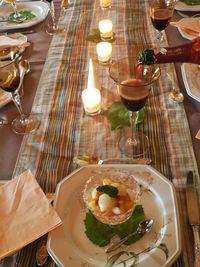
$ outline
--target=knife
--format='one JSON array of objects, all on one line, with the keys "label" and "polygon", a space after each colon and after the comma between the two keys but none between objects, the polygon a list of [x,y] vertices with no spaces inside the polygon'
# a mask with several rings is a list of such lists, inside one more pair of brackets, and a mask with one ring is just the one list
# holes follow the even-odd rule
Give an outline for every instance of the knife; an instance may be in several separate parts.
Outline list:
[{"label": "knife", "polygon": [[199,207],[198,203],[198,199],[196,190],[194,186],[193,176],[193,172],[191,171],[189,171],[187,177],[186,197],[187,205],[187,210],[188,214],[189,222],[192,228],[194,237],[195,255],[195,262],[194,267],[200,267],[200,240],[199,236],[200,218]]}]

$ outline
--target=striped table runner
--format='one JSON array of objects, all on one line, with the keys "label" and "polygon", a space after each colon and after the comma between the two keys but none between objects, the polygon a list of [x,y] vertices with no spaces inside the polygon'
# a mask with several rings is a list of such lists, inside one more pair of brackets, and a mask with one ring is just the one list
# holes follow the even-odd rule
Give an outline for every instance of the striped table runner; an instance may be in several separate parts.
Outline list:
[{"label": "striped table runner", "polygon": [[[87,36],[91,29],[98,27],[98,22],[104,16],[99,6],[99,0],[73,0],[74,4],[67,9],[65,14],[61,17],[59,23],[66,26],[66,32],[54,36],[51,44],[35,97],[32,112],[40,113],[41,127],[33,134],[24,136],[13,177],[19,174],[25,169],[30,169],[45,192],[54,192],[58,182],[68,175],[76,167],[73,163],[73,158],[81,156],[85,153],[94,154],[99,158],[121,157],[116,144],[116,140],[119,134],[123,134],[124,130],[111,132],[109,123],[104,116],[89,117],[84,114],[81,98],[81,91],[86,88],[89,58],[96,59],[95,44],[86,40]],[[172,76],[176,78],[173,64],[166,64],[161,66],[162,74],[158,81],[154,84],[151,94],[145,108],[145,119],[139,128],[149,137],[151,144],[150,154],[154,167],[173,182],[177,190],[178,201],[180,208],[180,217],[182,232],[183,248],[181,256],[173,266],[193,266],[193,247],[191,231],[188,225],[186,210],[185,188],[187,170],[193,170],[198,178],[198,174],[187,120],[183,105],[171,102],[168,96],[172,84],[166,78],[166,72],[170,72]],[[140,50],[150,46],[156,46],[155,31],[149,19],[148,0],[115,0],[112,7],[105,15],[113,21],[116,39],[113,45],[113,58],[117,59],[127,56],[137,55]],[[119,100],[115,86],[108,74],[108,67],[98,66],[98,77],[102,86],[101,90],[103,107],[105,109],[113,102]],[[19,252],[16,256],[16,266],[25,267],[35,266],[35,256],[38,240]],[[55,266],[50,257],[44,266]]]}]

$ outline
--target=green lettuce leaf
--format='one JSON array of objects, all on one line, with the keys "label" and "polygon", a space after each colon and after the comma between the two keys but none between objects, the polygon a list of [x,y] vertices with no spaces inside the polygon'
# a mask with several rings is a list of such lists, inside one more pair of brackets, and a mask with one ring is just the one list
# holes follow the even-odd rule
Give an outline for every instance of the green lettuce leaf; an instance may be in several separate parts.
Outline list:
[{"label": "green lettuce leaf", "polygon": [[181,0],[179,1],[183,2],[188,5],[200,5],[200,0]]},{"label": "green lettuce leaf", "polygon": [[[143,209],[142,205],[137,205],[135,208],[133,213],[129,219],[125,222],[118,225],[112,226],[102,223],[95,218],[91,211],[88,211],[85,218],[84,222],[85,226],[85,233],[89,240],[95,244],[101,247],[108,245],[110,243],[111,239],[114,235],[118,235],[121,239],[127,235],[132,232],[136,231],[136,230],[138,226],[145,218],[144,210]],[[135,242],[141,238],[143,236],[140,234],[135,234],[126,241],[126,244],[131,244]]]},{"label": "green lettuce leaf", "polygon": [[[130,127],[129,112],[121,102],[114,102],[107,110],[102,112],[101,114],[107,117],[108,120],[111,125],[111,130],[115,130],[120,128],[129,127]],[[144,119],[145,114],[144,113],[144,109],[142,109],[139,111],[139,115],[138,119],[137,124],[141,123]]]},{"label": "green lettuce leaf", "polygon": [[[24,18],[25,16],[25,20],[24,21],[30,20],[35,17],[36,17],[32,12],[31,10],[22,10],[17,12],[22,15]],[[14,12],[10,14],[8,19],[9,19],[10,22],[15,23],[16,23],[16,20],[14,16],[15,14]]]}]

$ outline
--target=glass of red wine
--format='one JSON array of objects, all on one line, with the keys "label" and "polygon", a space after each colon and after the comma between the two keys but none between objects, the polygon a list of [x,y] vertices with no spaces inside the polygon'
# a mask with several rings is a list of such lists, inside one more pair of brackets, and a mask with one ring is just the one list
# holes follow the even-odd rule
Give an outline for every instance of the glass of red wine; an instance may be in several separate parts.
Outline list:
[{"label": "glass of red wine", "polygon": [[157,31],[158,35],[157,39],[159,40],[157,41],[163,41],[164,35],[163,37],[163,32],[169,24],[170,21],[173,15],[176,0],[150,0],[150,13],[151,21],[154,27]]},{"label": "glass of red wine", "polygon": [[30,133],[34,131],[38,128],[40,124],[40,120],[38,119],[37,115],[33,114],[29,115],[24,114],[22,108],[20,99],[19,90],[22,84],[22,81],[20,77],[19,62],[18,64],[17,60],[12,60],[14,61],[0,61],[0,90],[3,90],[7,92],[11,93],[12,99],[18,110],[20,114],[20,116],[14,119],[11,125],[14,132],[22,135]]},{"label": "glass of red wine", "polygon": [[117,85],[118,93],[124,106],[128,109],[129,113],[130,123],[131,127],[131,131],[126,131],[120,139],[118,144],[120,150],[126,157],[131,158],[139,158],[144,157],[149,148],[149,142],[148,137],[141,132],[137,132],[136,124],[138,119],[139,110],[144,107],[148,98],[152,84],[159,78],[160,74],[160,68],[155,65],[142,65],[138,64],[136,58],[124,58],[120,60],[113,62],[109,69],[110,77],[114,80]]}]

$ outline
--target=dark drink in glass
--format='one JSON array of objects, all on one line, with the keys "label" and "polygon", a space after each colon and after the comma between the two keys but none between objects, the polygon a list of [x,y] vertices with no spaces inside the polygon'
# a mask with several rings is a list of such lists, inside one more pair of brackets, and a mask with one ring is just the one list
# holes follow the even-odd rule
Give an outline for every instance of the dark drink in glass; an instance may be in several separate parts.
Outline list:
[{"label": "dark drink in glass", "polygon": [[151,16],[151,20],[153,25],[158,31],[162,31],[163,30],[168,26],[170,21],[172,17],[173,12],[169,11],[171,10],[165,9],[158,9],[153,11],[152,10]]},{"label": "dark drink in glass", "polygon": [[143,81],[139,79],[129,79],[122,82],[121,85],[118,85],[119,94],[121,98],[122,102],[128,110],[133,111],[137,111],[144,107],[145,104],[147,100],[149,93],[149,86],[147,85],[145,85],[144,81]]},{"label": "dark drink in glass", "polygon": [[175,5],[176,1],[174,0],[150,0],[149,3],[150,12],[150,16],[152,23],[154,27],[157,31],[157,38],[160,44],[164,37],[163,32],[169,24],[169,22],[171,19],[173,15]]}]

